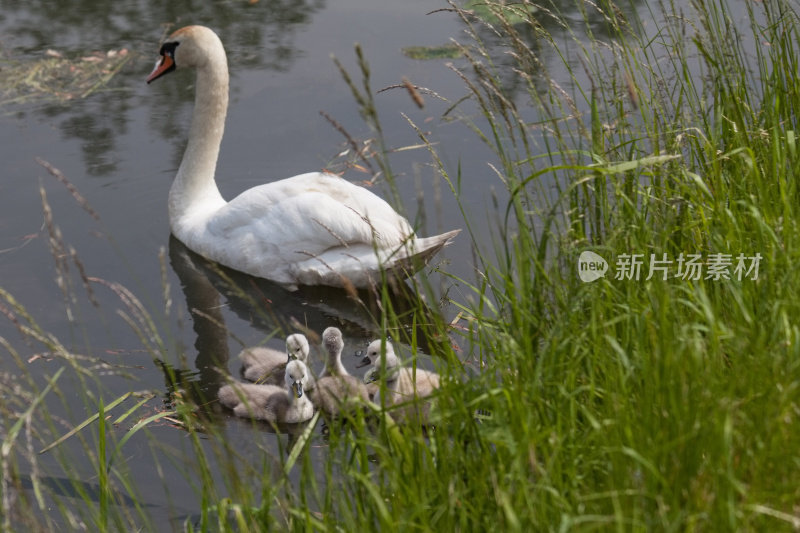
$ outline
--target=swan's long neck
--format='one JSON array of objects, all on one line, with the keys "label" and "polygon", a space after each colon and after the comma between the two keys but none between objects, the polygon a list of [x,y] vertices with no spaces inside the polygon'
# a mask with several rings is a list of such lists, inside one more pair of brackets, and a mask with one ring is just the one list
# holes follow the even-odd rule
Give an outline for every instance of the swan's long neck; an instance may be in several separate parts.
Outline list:
[{"label": "swan's long neck", "polygon": [[217,160],[223,135],[228,102],[229,82],[227,62],[223,49],[218,54],[212,55],[204,66],[197,68],[195,102],[188,144],[178,171],[170,190],[169,199],[170,220],[175,224],[183,217],[215,210],[225,204],[214,179]]}]

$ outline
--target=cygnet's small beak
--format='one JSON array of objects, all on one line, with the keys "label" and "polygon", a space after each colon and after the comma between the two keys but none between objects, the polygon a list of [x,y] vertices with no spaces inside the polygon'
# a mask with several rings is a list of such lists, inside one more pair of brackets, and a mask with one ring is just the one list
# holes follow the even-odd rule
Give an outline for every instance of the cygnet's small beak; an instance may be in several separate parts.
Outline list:
[{"label": "cygnet's small beak", "polygon": [[296,398],[298,398],[302,397],[303,393],[303,387],[301,382],[299,381],[294,381],[292,384],[292,390]]},{"label": "cygnet's small beak", "polygon": [[372,364],[372,362],[368,356],[365,356],[356,366],[356,368],[359,368]]},{"label": "cygnet's small beak", "polygon": [[379,381],[378,380],[378,372],[374,368],[366,372],[363,378],[363,383],[368,384]]}]

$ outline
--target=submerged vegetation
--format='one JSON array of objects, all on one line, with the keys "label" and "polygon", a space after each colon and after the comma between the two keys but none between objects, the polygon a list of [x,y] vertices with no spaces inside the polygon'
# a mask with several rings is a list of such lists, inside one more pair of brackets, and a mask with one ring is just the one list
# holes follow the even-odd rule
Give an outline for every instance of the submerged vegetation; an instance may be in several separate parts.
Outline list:
[{"label": "submerged vegetation", "polygon": [[[792,4],[781,0],[736,4],[750,23],[738,27],[730,22],[733,4],[722,0],[697,0],[690,15],[668,5],[651,14],[659,27],[641,23],[634,11],[610,2],[579,2],[583,21],[567,20],[556,4],[521,2],[512,20],[506,15],[516,4],[482,3],[497,16],[489,20],[451,6],[469,31],[470,41],[459,44],[461,66],[452,67],[470,94],[448,109],[493,151],[486,169],[449,168],[438,156],[436,142],[419,128],[420,139],[457,200],[476,172],[495,178],[494,246],[486,249],[473,236],[476,279],[452,279],[447,302],[459,310],[455,318],[423,304],[440,298],[422,278],[411,282],[413,306],[394,309],[386,287],[378,290],[380,327],[414,349],[423,343],[438,360],[442,381],[431,430],[395,425],[385,416],[369,424],[362,418],[329,429],[322,456],[315,452],[313,425],[294,434],[280,456],[249,464],[182,382],[179,369],[165,371],[174,390],[167,409],[145,413],[152,397],[102,399],[102,360],[75,354],[49,333],[4,289],[0,309],[36,352],[64,363],[45,377],[33,375],[27,357],[0,339],[20,369],[20,376],[2,375],[2,529],[148,530],[170,526],[155,524],[123,457],[132,439],[142,437],[158,448],[152,424],[167,419],[186,434],[186,450],[162,450],[195,487],[199,512],[172,526],[205,532],[254,529],[333,530],[537,531],[544,530],[784,530],[800,528],[800,328],[795,321],[800,314],[800,209],[798,135],[800,22]],[[80,287],[109,287],[122,301],[122,314],[157,363],[172,361],[169,335],[128,290],[88,277],[46,216],[59,273],[76,264],[77,282],[61,279],[69,303]],[[391,180],[387,146],[369,85],[369,69],[359,49],[363,85],[342,71],[377,138],[379,168]],[[70,432],[61,415],[42,409],[46,398],[60,394],[63,379],[81,380],[86,423]],[[87,454],[96,469],[88,474],[72,467],[69,453]],[[543,54],[567,69],[567,79],[551,78]],[[467,234],[487,220],[471,219],[464,206]]]},{"label": "submerged vegetation", "polygon": [[449,45],[435,46],[410,46],[402,49],[402,53],[406,56],[412,59],[424,60],[450,58],[451,59],[457,58],[461,56],[461,50],[456,44],[447,44]]},{"label": "submerged vegetation", "polygon": [[43,57],[32,60],[13,59],[0,56],[0,67],[3,73],[0,84],[0,107],[13,104],[18,105],[42,101],[55,101],[60,102],[80,98],[86,98],[98,90],[104,89],[106,85],[131,57],[127,49],[111,50],[105,52],[97,52],[77,58],[69,58],[59,51],[47,50]]}]

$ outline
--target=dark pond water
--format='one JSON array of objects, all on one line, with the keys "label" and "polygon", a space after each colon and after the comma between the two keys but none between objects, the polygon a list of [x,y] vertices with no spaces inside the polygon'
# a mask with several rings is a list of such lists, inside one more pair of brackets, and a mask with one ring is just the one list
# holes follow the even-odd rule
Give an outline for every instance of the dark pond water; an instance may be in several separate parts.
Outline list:
[{"label": "dark pond water", "polygon": [[[129,390],[158,390],[167,395],[163,367],[155,364],[140,338],[115,311],[123,307],[110,282],[129,288],[152,314],[164,342],[164,361],[209,391],[220,378],[211,365],[239,372],[235,356],[242,346],[263,343],[293,319],[319,332],[330,324],[343,328],[346,337],[345,364],[352,370],[357,358],[349,356],[377,335],[367,315],[341,298],[329,297],[325,291],[294,294],[269,284],[240,279],[252,301],[224,290],[217,277],[169,235],[165,200],[185,143],[193,97],[191,73],[178,73],[149,86],[144,83],[164,34],[186,24],[206,24],[218,32],[227,48],[231,73],[231,102],[216,176],[226,198],[257,184],[323,168],[343,169],[345,139],[318,113],[323,110],[359,140],[370,137],[351,95],[329,56],[336,55],[358,80],[352,44],[360,42],[371,65],[373,90],[397,84],[404,77],[449,99],[447,103],[429,97],[425,109],[417,109],[403,90],[389,90],[375,96],[390,146],[412,146],[419,141],[401,112],[430,133],[451,173],[462,167],[465,210],[476,221],[492,213],[491,190],[502,187],[487,163],[491,154],[462,123],[441,120],[442,112],[467,93],[462,81],[446,65],[447,59],[417,60],[401,53],[406,46],[441,46],[453,38],[464,39],[464,24],[452,13],[425,14],[447,4],[427,1],[231,1],[208,3],[94,0],[80,2],[0,1],[0,75],[5,83],[22,71],[15,68],[61,55],[80,69],[93,62],[124,63],[107,85],[65,101],[8,92],[0,109],[0,286],[11,292],[41,325],[75,352],[105,358],[116,370],[102,383],[110,400]],[[401,203],[424,235],[464,226],[458,206],[433,168],[425,149],[398,152],[392,159]],[[130,442],[126,459],[140,488],[145,486],[144,503],[166,530],[197,511],[197,497],[178,464],[157,464],[148,448]],[[277,448],[277,436],[224,416],[219,417],[231,437],[244,441],[256,456]],[[91,283],[91,295],[84,289],[77,262],[51,252],[39,188],[44,191],[63,242],[74,251],[87,276],[106,281]],[[468,281],[474,278],[469,239],[464,234],[437,258],[443,269]],[[13,322],[0,320],[0,333],[27,358],[45,350],[21,339]],[[65,406],[51,406],[75,424],[92,412],[76,390]],[[165,447],[181,449],[188,446],[181,431],[165,426],[153,430]],[[36,159],[41,157],[60,171],[90,207],[91,213]],[[40,357],[29,364],[34,375],[53,375],[59,361]],[[449,279],[439,281],[454,299],[464,299],[466,291]],[[479,243],[492,244],[487,224],[474,224]],[[344,177],[357,182],[372,176],[353,168]],[[203,309],[213,321],[191,316],[191,308]],[[3,357],[0,370],[16,371],[12,360]],[[282,332],[266,344],[280,348]],[[125,365],[126,378],[119,376],[119,365]],[[87,484],[94,473],[86,466]],[[374,189],[388,195],[380,182]]]}]

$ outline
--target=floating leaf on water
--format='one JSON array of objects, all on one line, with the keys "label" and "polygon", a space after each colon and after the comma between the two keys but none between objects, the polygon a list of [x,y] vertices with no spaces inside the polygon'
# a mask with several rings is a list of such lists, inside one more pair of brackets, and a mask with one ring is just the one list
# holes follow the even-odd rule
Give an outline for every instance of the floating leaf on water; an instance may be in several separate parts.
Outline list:
[{"label": "floating leaf on water", "polygon": [[461,51],[457,45],[450,44],[439,46],[416,46],[406,47],[402,49],[402,53],[406,56],[412,59],[422,60],[441,59],[453,59],[461,56]]}]

